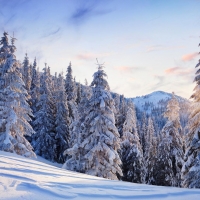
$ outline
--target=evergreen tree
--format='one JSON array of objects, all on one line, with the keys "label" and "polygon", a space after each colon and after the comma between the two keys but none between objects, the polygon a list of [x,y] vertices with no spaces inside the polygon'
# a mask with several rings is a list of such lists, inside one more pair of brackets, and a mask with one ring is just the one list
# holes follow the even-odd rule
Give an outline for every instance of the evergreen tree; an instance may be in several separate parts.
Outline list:
[{"label": "evergreen tree", "polygon": [[93,93],[88,105],[87,111],[87,115],[82,125],[82,129],[81,133],[79,137],[79,142],[65,152],[72,155],[75,159],[65,163],[63,167],[67,169],[74,170],[88,174],[111,179],[117,179],[117,174],[122,175],[121,168],[120,170],[121,161],[117,152],[120,147],[119,142],[119,134],[115,125],[114,113],[113,112],[114,106],[114,102],[109,91],[109,86],[105,78],[106,75],[100,64],[98,70],[93,76],[94,78],[91,84],[93,88]]},{"label": "evergreen tree", "polygon": [[35,58],[32,70],[32,78],[30,90],[31,100],[30,98],[31,105],[32,111],[33,109],[33,113],[34,115],[37,111],[37,107],[36,106],[40,98],[40,74],[39,69],[36,68],[37,66],[36,58]]},{"label": "evergreen tree", "polygon": [[131,100],[128,101],[128,102],[126,114],[125,119],[125,121],[123,125],[123,132],[121,146],[121,154],[122,160],[123,166],[122,164],[123,173],[124,175],[123,180],[137,183],[143,183],[144,181],[144,174],[143,155],[141,145],[139,141],[139,137],[137,131],[137,127],[135,109],[133,104]]},{"label": "evergreen tree", "polygon": [[58,80],[58,84],[56,100],[56,117],[55,126],[56,136],[55,136],[57,144],[57,162],[62,163],[64,163],[66,159],[66,156],[63,155],[63,153],[68,147],[69,149],[69,122],[70,124],[69,113],[66,99],[66,95],[64,86],[64,82],[63,78],[61,74],[59,74]]},{"label": "evergreen tree", "polygon": [[65,83],[65,88],[67,96],[67,100],[70,101],[75,101],[76,99],[75,89],[75,85],[74,80],[72,74],[71,61],[67,69],[67,71]]},{"label": "evergreen tree", "polygon": [[143,151],[144,156],[145,155],[146,143],[147,141],[145,140],[147,133],[147,119],[145,111],[142,116],[141,124],[139,133],[140,133],[139,137],[140,139]]},{"label": "evergreen tree", "polygon": [[33,123],[36,133],[34,138],[35,138],[32,142],[33,148],[34,146],[35,153],[53,162],[57,160],[56,144],[55,133],[55,109],[54,105],[55,103],[49,86],[51,86],[52,85],[51,80],[49,68],[45,65],[44,72],[42,75],[41,79],[40,92],[40,98],[38,103],[37,104],[37,111],[35,114],[35,119]]},{"label": "evergreen tree", "polygon": [[187,139],[186,142],[185,162],[182,170],[182,176],[183,180],[182,185],[183,187],[196,188],[200,188],[200,68],[199,70],[200,64],[200,59],[198,63],[196,66],[198,69],[196,73],[196,76],[194,80],[196,82],[196,86],[195,86],[193,95],[191,97],[193,100],[191,108],[191,112],[189,118],[188,127],[187,125],[188,132],[186,136]]},{"label": "evergreen tree", "polygon": [[119,109],[119,113],[117,123],[116,125],[118,129],[120,136],[121,138],[123,134],[123,125],[125,120],[126,110],[126,103],[125,99],[123,95],[120,95],[120,100]]},{"label": "evergreen tree", "polygon": [[30,94],[31,82],[32,81],[31,78],[31,67],[29,61],[29,59],[27,53],[26,53],[23,64],[23,78],[25,85],[25,87],[28,92],[28,94]]},{"label": "evergreen tree", "polygon": [[76,101],[77,105],[80,103],[81,99],[81,84],[79,83],[77,83],[77,96]]},{"label": "evergreen tree", "polygon": [[[163,137],[160,146],[159,151],[159,156],[158,163],[160,163],[160,167],[158,168],[163,171],[157,174],[157,179],[161,179],[158,181],[163,185],[180,186],[181,180],[181,170],[183,162],[183,142],[180,133],[181,126],[180,123],[179,114],[179,110],[180,110],[178,101],[175,96],[173,93],[170,101],[168,102],[166,111],[164,115],[168,120],[164,127],[163,126],[162,133]],[[168,175],[166,169],[169,168],[170,173]]]},{"label": "evergreen tree", "polygon": [[146,147],[145,154],[144,159],[145,157],[145,164],[146,172],[145,176],[146,180],[146,183],[151,184],[155,184],[155,169],[154,167],[156,163],[157,157],[157,139],[155,135],[155,132],[153,122],[151,118],[152,117],[149,117],[148,122],[146,142]]},{"label": "evergreen tree", "polygon": [[22,80],[22,76],[19,67],[19,63],[16,59],[15,53],[16,49],[14,45],[15,38],[11,38],[11,45],[9,45],[8,39],[8,35],[5,31],[0,43],[2,46],[0,49],[0,150],[12,152],[28,157],[36,157],[29,142],[24,138],[25,134],[30,135],[34,132],[32,128],[29,123],[32,113],[30,107],[27,102],[27,92],[24,87],[24,83]]},{"label": "evergreen tree", "polygon": [[76,91],[76,87],[75,82],[72,75],[71,61],[67,69],[67,72],[65,82],[65,89],[67,97],[69,111],[69,115],[71,119],[71,121],[79,119],[78,118],[78,114],[76,100],[77,96]]},{"label": "evergreen tree", "polygon": [[115,120],[116,126],[118,129],[118,131],[121,126],[120,125],[120,116],[121,118],[120,113],[120,95],[119,95],[115,93],[113,96],[114,101],[115,105],[115,111],[114,116],[115,114]]}]

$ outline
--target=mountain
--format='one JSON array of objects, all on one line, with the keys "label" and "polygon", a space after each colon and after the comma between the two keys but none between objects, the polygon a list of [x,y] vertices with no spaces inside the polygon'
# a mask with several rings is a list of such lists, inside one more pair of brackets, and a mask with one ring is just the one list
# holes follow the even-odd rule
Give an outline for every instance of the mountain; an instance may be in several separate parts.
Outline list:
[{"label": "mountain", "polygon": [[194,189],[187,189],[168,187],[157,186],[131,183],[119,181],[113,181],[88,175],[65,170],[55,166],[47,160],[47,163],[44,159],[34,160],[22,157],[15,154],[0,151],[0,200],[45,200],[78,199],[78,200],[87,199],[102,199],[106,200],[111,199],[128,199],[143,200],[147,199],[152,200],[158,199],[173,200],[178,200],[199,199],[200,195],[200,190]]},{"label": "mountain", "polygon": [[[133,102],[136,108],[136,112],[138,121],[141,121],[143,113],[146,113],[147,116],[151,116],[154,120],[154,124],[157,130],[157,133],[161,131],[166,122],[166,120],[163,115],[165,111],[168,102],[171,98],[173,94],[161,91],[156,91],[144,96],[139,96],[131,99]],[[175,95],[179,102],[180,110],[180,120],[183,130],[187,124],[189,115],[190,104],[189,100],[179,96]]]},{"label": "mountain", "polygon": [[[150,114],[151,113],[153,108],[159,107],[163,107],[166,106],[167,102],[171,99],[172,95],[173,94],[161,91],[156,91],[144,96],[134,97],[136,98],[131,98],[137,108],[141,111],[146,112]],[[189,102],[190,101],[182,97],[175,95],[178,100],[180,104],[184,103],[188,104]]]}]

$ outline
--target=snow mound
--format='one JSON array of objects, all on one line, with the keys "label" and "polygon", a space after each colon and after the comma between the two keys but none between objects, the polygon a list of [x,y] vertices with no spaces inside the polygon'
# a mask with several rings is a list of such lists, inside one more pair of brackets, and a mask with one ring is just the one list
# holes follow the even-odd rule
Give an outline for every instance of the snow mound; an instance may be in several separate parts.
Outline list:
[{"label": "snow mound", "polygon": [[40,161],[26,158],[13,154],[0,151],[0,200],[39,200],[78,199],[134,199],[164,199],[168,200],[174,199],[179,200],[200,199],[200,190],[196,189],[184,189],[169,187],[164,187],[130,183],[119,181],[113,181],[78,173],[73,172],[62,169],[42,162],[45,159],[39,159]]}]

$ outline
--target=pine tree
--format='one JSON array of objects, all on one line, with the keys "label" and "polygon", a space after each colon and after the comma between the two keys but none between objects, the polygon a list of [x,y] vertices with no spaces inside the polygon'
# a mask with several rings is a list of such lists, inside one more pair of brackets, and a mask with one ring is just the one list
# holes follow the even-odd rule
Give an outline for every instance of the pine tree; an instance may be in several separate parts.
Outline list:
[{"label": "pine tree", "polygon": [[93,80],[91,84],[93,88],[93,93],[88,105],[87,111],[87,115],[82,125],[82,130],[79,136],[79,142],[65,152],[72,155],[74,159],[73,161],[71,160],[66,162],[63,167],[67,169],[73,170],[96,176],[112,179],[117,179],[117,174],[122,175],[121,168],[120,170],[121,161],[117,152],[120,147],[119,140],[119,134],[115,125],[114,115],[113,111],[114,107],[114,102],[109,91],[109,86],[105,78],[106,75],[100,64],[98,70],[93,76]]},{"label": "pine tree", "polygon": [[123,166],[122,164],[123,173],[124,175],[123,180],[137,183],[143,183],[144,181],[144,174],[143,155],[142,150],[137,131],[137,126],[135,110],[134,106],[131,100],[128,101],[127,109],[125,117],[125,121],[123,125],[123,132],[121,146],[121,154],[122,160]]},{"label": "pine tree", "polygon": [[71,61],[67,69],[67,71],[65,83],[65,88],[67,96],[67,100],[70,101],[74,101],[76,100],[75,87],[74,80],[72,74]]},{"label": "pine tree", "polygon": [[66,156],[63,155],[63,153],[68,147],[69,149],[69,136],[70,138],[69,131],[69,123],[70,125],[69,113],[66,98],[67,100],[64,86],[64,82],[63,78],[61,74],[59,74],[58,81],[58,86],[56,94],[56,113],[55,130],[56,134],[55,138],[57,143],[57,162],[62,163],[64,163],[66,159]]},{"label": "pine tree", "polygon": [[157,139],[155,135],[155,132],[153,122],[150,116],[148,120],[147,134],[146,141],[147,141],[146,145],[145,156],[144,155],[145,160],[145,164],[146,172],[145,176],[146,180],[146,183],[151,184],[155,184],[155,169],[154,167],[156,163],[157,157]]},{"label": "pine tree", "polygon": [[26,53],[23,64],[23,78],[25,85],[25,87],[28,92],[28,94],[30,93],[31,83],[32,79],[31,81],[31,67],[29,61],[29,59],[27,53]]},{"label": "pine tree", "polygon": [[35,157],[35,155],[30,144],[26,139],[24,134],[30,135],[34,132],[32,128],[29,123],[32,113],[30,107],[27,102],[27,92],[24,87],[24,83],[22,80],[22,76],[20,72],[20,67],[19,63],[16,59],[15,53],[16,49],[14,45],[15,38],[11,38],[11,45],[9,45],[8,40],[8,35],[5,31],[0,43],[2,46],[0,49],[0,150],[16,153],[23,156],[28,157]]},{"label": "pine tree", "polygon": [[[162,179],[160,178],[162,175],[163,180],[161,181],[163,185],[180,186],[181,180],[181,170],[183,162],[183,142],[180,133],[181,126],[180,123],[179,114],[179,110],[180,110],[178,101],[175,96],[173,93],[170,101],[168,102],[166,112],[165,110],[164,116],[168,119],[167,122],[163,128],[162,131],[163,138],[162,139],[159,150],[159,158],[158,162],[161,166],[159,167],[160,171],[162,169],[163,171],[158,173],[157,179]],[[167,173],[166,169],[169,168],[170,173],[167,174]]]},{"label": "pine tree", "polygon": [[40,98],[38,103],[37,104],[37,111],[35,114],[35,119],[33,123],[36,133],[34,138],[36,139],[32,141],[32,144],[34,148],[35,152],[35,153],[51,161],[56,161],[57,157],[56,149],[55,128],[55,109],[54,105],[55,105],[49,85],[50,86],[52,85],[49,68],[45,65],[44,72],[42,75],[41,79],[40,92]]},{"label": "pine tree", "polygon": [[71,121],[79,119],[78,118],[78,114],[76,100],[77,96],[76,91],[76,87],[75,82],[72,75],[72,72],[71,61],[67,69],[67,72],[65,82],[65,89],[67,97],[69,111],[69,115],[71,119]]},{"label": "pine tree", "polygon": [[79,83],[77,83],[77,93],[76,104],[78,105],[80,103],[81,99],[81,84]]},{"label": "pine tree", "polygon": [[114,116],[115,114],[115,120],[116,126],[118,129],[119,131],[120,123],[120,116],[121,118],[120,113],[120,95],[116,93],[113,95],[113,97],[115,105],[115,111]]},{"label": "pine tree", "polygon": [[191,108],[191,111],[187,128],[189,130],[186,136],[187,139],[186,142],[185,162],[182,170],[182,178],[183,180],[182,185],[183,187],[196,188],[200,188],[200,68],[199,70],[200,63],[200,59],[199,61],[195,68],[198,68],[194,82],[196,82],[196,86],[195,86],[193,95],[191,97],[193,100]]},{"label": "pine tree", "polygon": [[142,116],[141,124],[139,134],[140,132],[139,137],[141,142],[143,153],[144,155],[145,153],[146,146],[146,142],[145,138],[147,134],[147,119],[145,111]]},{"label": "pine tree", "polygon": [[37,107],[36,106],[40,98],[40,73],[38,68],[37,70],[37,65],[36,58],[35,58],[32,70],[32,78],[30,90],[31,100],[30,98],[31,105],[32,111],[33,109],[33,113],[34,115],[37,111]]},{"label": "pine tree", "polygon": [[120,136],[121,138],[123,134],[123,132],[122,134],[123,130],[123,126],[125,119],[126,106],[126,102],[124,96],[122,95],[120,95],[120,100],[119,109],[119,113],[117,122],[116,126],[117,126]]}]

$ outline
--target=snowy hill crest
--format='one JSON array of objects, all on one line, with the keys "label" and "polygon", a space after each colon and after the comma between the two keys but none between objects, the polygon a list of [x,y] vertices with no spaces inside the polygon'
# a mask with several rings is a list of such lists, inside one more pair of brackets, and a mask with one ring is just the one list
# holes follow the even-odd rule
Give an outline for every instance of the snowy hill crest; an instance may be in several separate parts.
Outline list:
[{"label": "snowy hill crest", "polygon": [[[171,99],[172,95],[173,94],[161,91],[156,91],[146,95],[133,98],[131,98],[137,108],[144,112],[144,111],[148,113],[152,111],[150,110],[155,107],[161,107],[165,105]],[[189,102],[188,100],[182,97],[175,95],[179,102],[180,103],[185,103]]]}]

